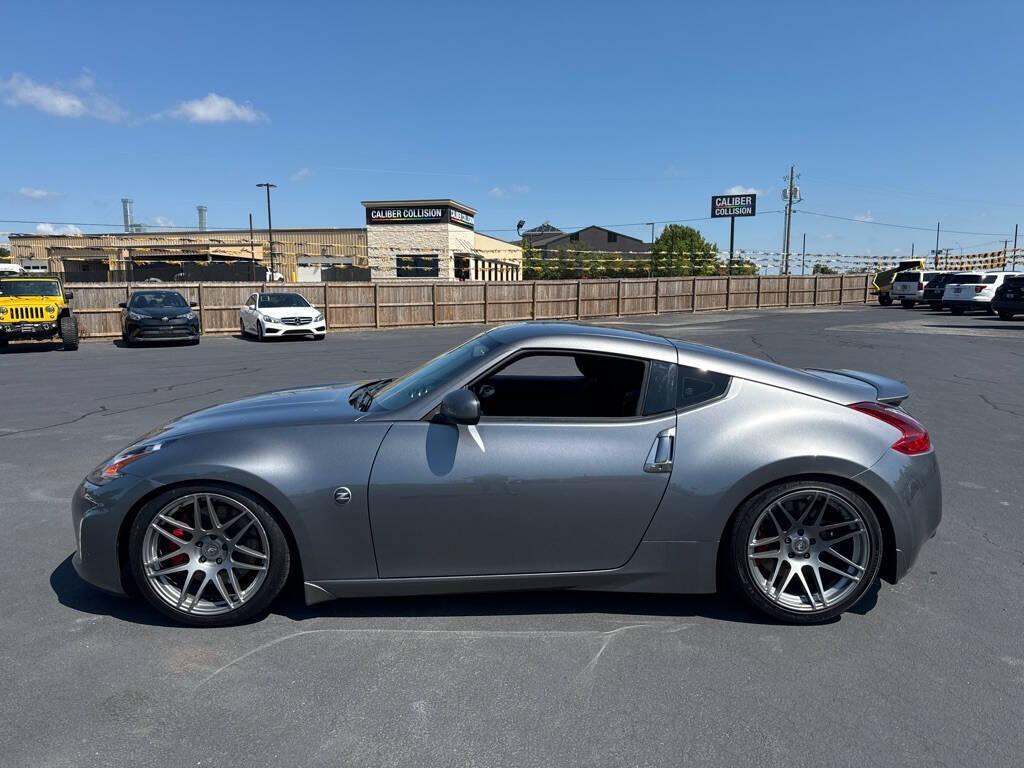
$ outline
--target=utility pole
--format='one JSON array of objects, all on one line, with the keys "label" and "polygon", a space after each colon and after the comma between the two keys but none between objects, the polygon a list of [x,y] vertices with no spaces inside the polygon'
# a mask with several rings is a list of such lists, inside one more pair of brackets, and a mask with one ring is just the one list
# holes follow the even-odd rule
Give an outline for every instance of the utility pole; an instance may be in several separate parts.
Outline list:
[{"label": "utility pole", "polygon": [[938,269],[939,265],[939,256],[940,252],[939,247],[940,232],[941,222],[937,223],[936,233],[935,258],[935,268]]},{"label": "utility pole", "polygon": [[271,213],[271,189],[276,188],[276,184],[266,182],[255,185],[266,189],[267,214],[268,224],[268,235],[270,254],[270,262],[271,280],[275,280],[276,271],[276,267],[274,251],[274,244]]},{"label": "utility pole", "polygon": [[251,281],[255,282],[255,266],[254,243],[253,216],[250,211],[249,216],[250,251],[251,260],[250,263],[250,277]]},{"label": "utility pole", "polygon": [[651,249],[650,262],[651,266],[650,275],[652,278],[656,273],[655,250],[655,222],[650,222],[646,223],[651,227]]},{"label": "utility pole", "polygon": [[791,165],[789,176],[782,179],[787,182],[787,186],[783,193],[783,198],[786,202],[785,213],[783,251],[782,274],[789,274],[791,223],[794,203],[801,202],[799,188],[795,186],[795,180],[800,177],[795,171],[795,166]]},{"label": "utility pole", "polygon": [[1020,225],[1015,224],[1014,238],[1013,245],[1013,256],[1012,269],[1016,271],[1017,242],[1018,240],[1018,226]]}]

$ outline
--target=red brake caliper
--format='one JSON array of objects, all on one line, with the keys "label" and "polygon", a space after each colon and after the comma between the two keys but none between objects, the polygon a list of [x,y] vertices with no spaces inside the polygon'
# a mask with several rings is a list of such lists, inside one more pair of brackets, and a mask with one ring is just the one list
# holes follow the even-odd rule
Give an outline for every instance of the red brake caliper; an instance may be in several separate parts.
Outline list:
[{"label": "red brake caliper", "polygon": [[[183,564],[188,562],[188,555],[181,553],[170,558],[168,562],[169,566],[171,567]],[[184,529],[175,527],[171,532],[173,536],[179,539],[184,539],[185,535]]]}]

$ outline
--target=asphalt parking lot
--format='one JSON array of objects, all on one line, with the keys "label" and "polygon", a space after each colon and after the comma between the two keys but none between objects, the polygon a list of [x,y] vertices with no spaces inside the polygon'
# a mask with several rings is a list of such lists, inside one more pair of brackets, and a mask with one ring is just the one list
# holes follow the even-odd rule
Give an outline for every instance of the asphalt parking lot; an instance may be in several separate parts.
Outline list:
[{"label": "asphalt parking lot", "polygon": [[610,324],[698,341],[791,365],[876,371],[906,381],[913,394],[906,407],[931,429],[943,472],[945,520],[908,577],[896,586],[883,584],[854,610],[826,627],[798,628],[768,623],[728,597],[647,596],[558,593],[350,600],[307,607],[288,594],[264,621],[235,629],[191,630],[169,625],[144,605],[103,595],[78,580],[69,563],[74,545],[68,499],[81,478],[101,460],[162,421],[196,409],[266,390],[396,374],[480,331],[479,326],[330,334],[325,342],[289,341],[261,344],[232,337],[205,338],[199,347],[122,348],[110,342],[86,342],[76,353],[12,347],[0,355],[0,553],[0,766],[546,766],[781,765],[880,766],[1020,766],[1024,743],[1024,322],[870,306],[609,319]]}]

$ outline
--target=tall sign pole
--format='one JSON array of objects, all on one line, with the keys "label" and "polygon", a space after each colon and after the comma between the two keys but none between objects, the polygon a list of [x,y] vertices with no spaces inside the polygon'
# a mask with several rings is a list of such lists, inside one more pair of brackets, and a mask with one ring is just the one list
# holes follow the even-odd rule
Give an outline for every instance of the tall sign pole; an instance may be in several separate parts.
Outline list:
[{"label": "tall sign pole", "polygon": [[939,256],[940,252],[939,247],[941,222],[937,223],[936,233],[935,258],[935,262],[934,266],[937,270],[939,267]]},{"label": "tall sign pole", "polygon": [[732,275],[735,244],[735,218],[740,217],[750,217],[756,215],[756,194],[745,194],[741,195],[720,195],[712,197],[711,206],[711,218],[730,218],[730,231],[729,252],[728,273]]}]

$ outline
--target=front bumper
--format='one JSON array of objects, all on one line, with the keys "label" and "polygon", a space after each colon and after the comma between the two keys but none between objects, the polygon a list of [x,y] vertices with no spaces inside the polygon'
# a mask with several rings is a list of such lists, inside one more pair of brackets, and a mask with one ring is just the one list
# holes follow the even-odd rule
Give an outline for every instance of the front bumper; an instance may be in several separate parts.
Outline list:
[{"label": "front bumper", "polygon": [[942,518],[942,502],[941,479],[935,450],[911,457],[890,449],[876,464],[853,479],[867,488],[879,501],[887,513],[891,524],[895,547],[895,558],[888,573],[883,575],[894,583],[902,578],[913,566],[924,544],[934,536]]},{"label": "front bumper", "polygon": [[0,339],[12,340],[19,339],[42,339],[51,338],[59,333],[59,322],[55,320],[44,322],[28,322],[0,323]]},{"label": "front bumper", "polygon": [[994,312],[1008,312],[1018,314],[1024,314],[1024,298],[1016,299],[994,298],[990,305]]},{"label": "front bumper", "polygon": [[200,337],[199,320],[182,320],[172,319],[165,321],[155,318],[142,320],[128,320],[125,325],[126,336],[134,340],[158,340],[162,339],[175,340],[193,340]]},{"label": "front bumper", "polygon": [[264,335],[268,337],[301,336],[307,336],[311,335],[318,336],[326,334],[326,324],[324,320],[317,321],[306,324],[297,325],[273,322],[263,320]]},{"label": "front bumper", "polygon": [[126,594],[125,584],[122,579],[123,565],[121,561],[121,529],[127,514],[142,497],[156,487],[152,482],[125,475],[99,487],[84,479],[76,490],[72,499],[71,509],[76,545],[76,551],[72,560],[76,572],[87,582],[106,591],[117,594]]}]

